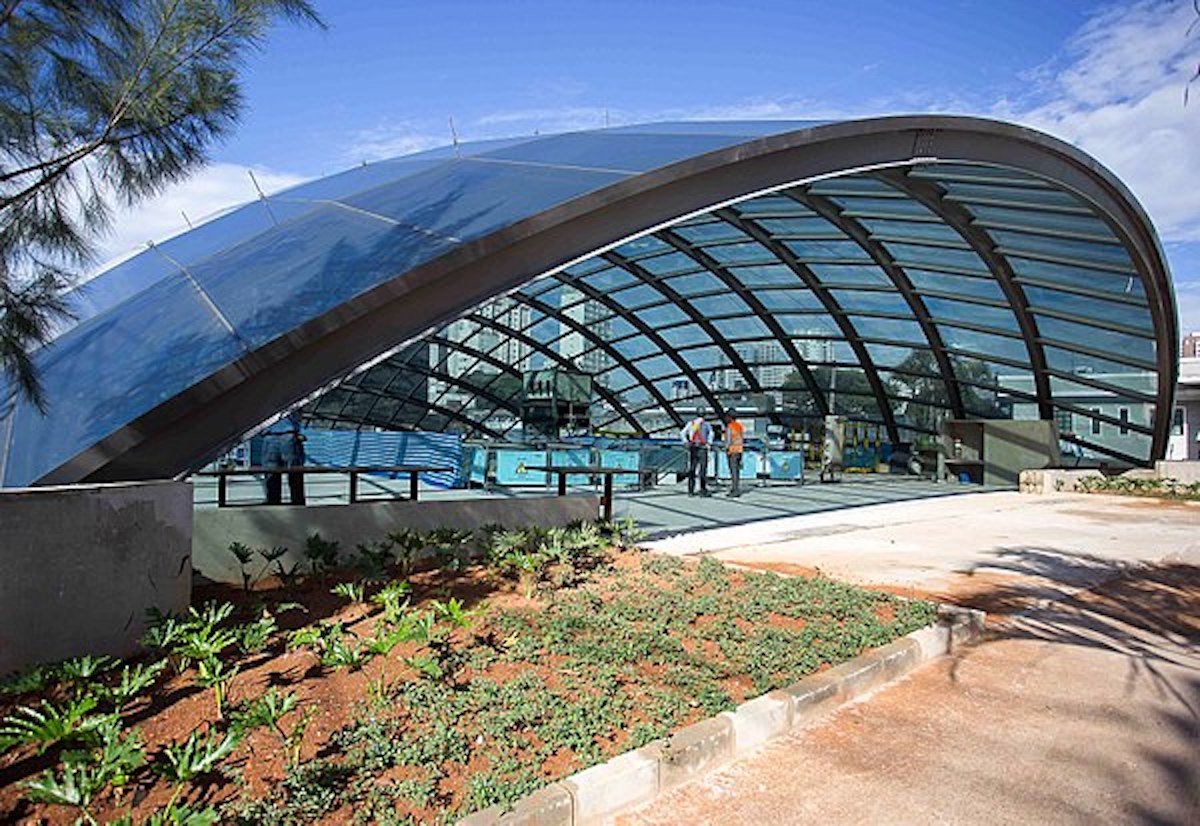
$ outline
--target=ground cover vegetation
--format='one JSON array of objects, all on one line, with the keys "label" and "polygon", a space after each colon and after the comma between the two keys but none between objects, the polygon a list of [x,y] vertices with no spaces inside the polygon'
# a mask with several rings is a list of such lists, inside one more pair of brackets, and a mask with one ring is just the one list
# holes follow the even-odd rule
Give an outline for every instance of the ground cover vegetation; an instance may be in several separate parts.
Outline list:
[{"label": "ground cover vegetation", "polygon": [[936,607],[819,578],[796,578],[730,569],[711,559],[689,561],[637,552],[634,524],[543,529],[416,532],[404,529],[343,555],[337,542],[310,536],[302,571],[281,566],[281,549],[230,546],[243,571],[241,587],[208,587],[185,616],[152,615],[143,657],[122,662],[106,657],[84,657],[14,675],[0,689],[0,820],[134,824],[444,823],[493,804],[509,804],[539,787],[930,623]]},{"label": "ground cover vegetation", "polygon": [[1080,479],[1077,483],[1077,487],[1080,491],[1090,493],[1100,493],[1182,500],[1200,501],[1200,482],[1190,483],[1183,483],[1173,479],[1145,479],[1120,476],[1111,477],[1093,476]]}]

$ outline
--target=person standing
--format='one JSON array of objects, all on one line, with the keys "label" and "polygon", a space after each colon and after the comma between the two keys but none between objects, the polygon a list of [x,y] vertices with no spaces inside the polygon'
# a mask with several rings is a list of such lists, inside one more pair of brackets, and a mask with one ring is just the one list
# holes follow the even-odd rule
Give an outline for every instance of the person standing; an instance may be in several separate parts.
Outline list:
[{"label": "person standing", "polygon": [[[301,421],[298,412],[294,411],[270,428],[264,435],[264,450],[263,465],[268,468],[302,468],[305,463],[304,437],[301,430]],[[291,471],[288,475],[289,496],[292,505],[302,505],[306,503],[304,476],[303,472]],[[266,504],[282,504],[282,472],[269,472],[266,477]]]},{"label": "person standing", "polygon": [[727,458],[731,477],[731,484],[728,496],[735,497],[741,495],[740,480],[744,450],[744,425],[738,421],[733,412],[727,412],[725,416],[725,430]]},{"label": "person standing", "polygon": [[707,489],[707,467],[708,447],[711,443],[713,435],[712,427],[702,415],[698,415],[686,424],[679,434],[688,451],[688,496],[695,496],[696,478],[699,474],[700,495],[706,497],[710,495]]}]

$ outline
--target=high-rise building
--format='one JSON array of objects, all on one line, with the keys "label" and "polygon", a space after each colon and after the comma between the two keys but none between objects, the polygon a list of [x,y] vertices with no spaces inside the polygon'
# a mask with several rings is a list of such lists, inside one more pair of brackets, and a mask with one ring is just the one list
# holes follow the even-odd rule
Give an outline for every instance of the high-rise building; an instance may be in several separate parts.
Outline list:
[{"label": "high-rise building", "polygon": [[[561,336],[556,344],[560,356],[568,360],[579,370],[594,376],[603,372],[611,366],[611,358],[603,349],[594,347],[591,341],[565,321],[559,322]],[[603,341],[611,337],[611,319],[602,305],[591,299],[584,300],[581,292],[573,288],[567,287],[561,290],[560,306],[564,317],[590,330]]]},{"label": "high-rise building", "polygon": [[1184,336],[1182,344],[1182,352],[1181,354],[1183,358],[1200,358],[1200,331],[1195,331]]}]

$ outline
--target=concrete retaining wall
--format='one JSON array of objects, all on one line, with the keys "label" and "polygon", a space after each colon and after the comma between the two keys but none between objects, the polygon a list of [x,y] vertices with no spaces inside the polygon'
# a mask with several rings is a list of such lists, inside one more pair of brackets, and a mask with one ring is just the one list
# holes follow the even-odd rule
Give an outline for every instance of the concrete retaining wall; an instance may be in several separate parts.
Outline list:
[{"label": "concrete retaining wall", "polygon": [[1039,494],[1049,494],[1067,492],[1078,492],[1078,482],[1085,478],[1104,476],[1099,470],[1091,469],[1049,469],[1045,470],[1025,470],[1020,473],[1019,484],[1020,493]]},{"label": "concrete retaining wall", "polygon": [[150,607],[181,613],[189,605],[192,574],[190,560],[193,522],[193,492],[190,482],[163,481],[0,490],[0,676],[32,665],[87,654],[131,655],[144,629],[144,612]]},{"label": "concrete retaining wall", "polygon": [[1200,482],[1200,461],[1158,461],[1155,466],[1157,477],[1161,479],[1172,479],[1181,484],[1194,484]]},{"label": "concrete retaining wall", "polygon": [[328,505],[305,507],[275,506],[248,506],[196,510],[192,551],[195,570],[213,580],[241,585],[240,568],[227,547],[236,540],[253,548],[285,546],[290,550],[281,560],[286,569],[306,561],[302,551],[309,536],[319,532],[324,539],[339,542],[342,553],[352,559],[357,543],[382,540],[390,532],[406,526],[424,531],[443,527],[472,530],[493,522],[512,529],[531,525],[558,526],[581,520],[596,520],[599,509],[599,496],[588,494],[561,496],[541,496],[447,500],[364,502],[351,505]]},{"label": "concrete retaining wall", "polygon": [[617,813],[648,803],[665,791],[703,775],[796,728],[812,724],[828,712],[899,677],[925,661],[947,653],[981,635],[986,615],[974,610],[943,606],[936,623],[827,671],[807,677],[786,688],[743,703],[733,712],[726,712],[683,729],[670,736],[556,782],[518,802],[508,813],[496,805],[460,820],[458,826],[593,826],[610,821]]}]

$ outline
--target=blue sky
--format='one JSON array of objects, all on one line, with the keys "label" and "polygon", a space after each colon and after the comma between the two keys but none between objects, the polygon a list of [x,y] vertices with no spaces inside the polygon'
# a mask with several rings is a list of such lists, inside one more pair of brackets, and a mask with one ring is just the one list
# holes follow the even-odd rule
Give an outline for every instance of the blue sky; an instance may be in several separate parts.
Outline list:
[{"label": "blue sky", "polygon": [[245,68],[246,113],[236,134],[213,152],[213,165],[153,201],[123,215],[104,252],[112,256],[181,228],[183,210],[192,221],[251,197],[248,168],[269,191],[358,163],[448,143],[451,116],[463,140],[670,119],[822,118],[934,111],[982,115],[1022,122],[1078,144],[1122,177],[1152,214],[1172,263],[1184,328],[1200,330],[1200,82],[1186,108],[1182,92],[1200,60],[1200,33],[1186,34],[1193,15],[1190,0],[1112,3],[1020,0],[785,2],[524,2],[416,3],[379,0],[318,0],[327,31],[281,26]]}]

